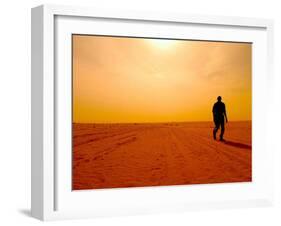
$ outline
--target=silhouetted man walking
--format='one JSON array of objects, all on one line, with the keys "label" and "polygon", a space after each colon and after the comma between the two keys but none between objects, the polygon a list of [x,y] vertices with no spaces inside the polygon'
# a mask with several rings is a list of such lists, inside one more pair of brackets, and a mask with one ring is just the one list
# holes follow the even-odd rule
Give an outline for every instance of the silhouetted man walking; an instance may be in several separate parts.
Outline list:
[{"label": "silhouetted man walking", "polygon": [[215,128],[213,130],[213,136],[216,141],[216,134],[219,128],[221,128],[220,141],[224,141],[223,137],[225,128],[224,126],[225,120],[226,118],[226,122],[228,122],[225,105],[221,100],[222,99],[221,96],[219,96],[217,97],[217,101],[214,105],[212,110],[213,114],[213,120],[215,124]]}]

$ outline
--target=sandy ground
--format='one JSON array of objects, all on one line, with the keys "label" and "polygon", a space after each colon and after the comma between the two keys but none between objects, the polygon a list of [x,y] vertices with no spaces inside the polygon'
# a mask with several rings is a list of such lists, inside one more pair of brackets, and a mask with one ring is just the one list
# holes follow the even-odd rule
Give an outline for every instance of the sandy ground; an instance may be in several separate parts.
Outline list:
[{"label": "sandy ground", "polygon": [[251,122],[231,122],[226,125],[226,129],[225,136],[226,142],[213,141],[212,134],[213,123],[209,122],[183,123],[139,124],[73,124],[73,189],[88,189],[145,186],[215,183],[230,182],[242,182],[251,181]]}]

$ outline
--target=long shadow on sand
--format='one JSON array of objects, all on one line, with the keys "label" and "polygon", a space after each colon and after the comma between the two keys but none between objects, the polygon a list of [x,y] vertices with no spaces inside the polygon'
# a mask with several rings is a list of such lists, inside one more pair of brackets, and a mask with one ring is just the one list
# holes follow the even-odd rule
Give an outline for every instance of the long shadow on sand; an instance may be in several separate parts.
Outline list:
[{"label": "long shadow on sand", "polygon": [[235,147],[240,148],[247,149],[251,150],[252,148],[252,146],[250,145],[245,144],[231,141],[225,141],[224,144]]}]

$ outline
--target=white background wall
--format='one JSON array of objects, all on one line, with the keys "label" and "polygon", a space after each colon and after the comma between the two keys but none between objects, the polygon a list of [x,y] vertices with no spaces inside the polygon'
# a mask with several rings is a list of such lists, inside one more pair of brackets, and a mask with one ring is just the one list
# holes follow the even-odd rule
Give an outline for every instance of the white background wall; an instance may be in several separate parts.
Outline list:
[{"label": "white background wall", "polygon": [[[1,1],[0,16],[0,75],[1,79],[0,84],[0,225],[34,225],[41,224],[41,222],[29,217],[30,199],[30,79],[30,8],[45,3],[52,3],[51,1],[19,0]],[[58,4],[83,5],[102,8],[131,9],[189,13],[196,14],[225,15],[270,18],[275,19],[275,107],[271,111],[274,124],[272,128],[276,134],[271,140],[277,143],[281,138],[280,134],[281,120],[277,117],[281,117],[281,72],[280,68],[281,56],[280,52],[281,32],[281,12],[280,1],[268,0],[253,1],[239,0],[228,1],[224,0],[191,0],[167,0],[123,0],[83,0],[77,1],[57,0],[52,2]],[[48,224],[56,225],[163,225],[242,225],[281,225],[281,198],[280,194],[281,184],[281,150],[275,149],[275,194],[276,202],[274,207],[268,208],[262,208],[206,211],[156,215],[109,218],[104,219],[52,222]]]}]

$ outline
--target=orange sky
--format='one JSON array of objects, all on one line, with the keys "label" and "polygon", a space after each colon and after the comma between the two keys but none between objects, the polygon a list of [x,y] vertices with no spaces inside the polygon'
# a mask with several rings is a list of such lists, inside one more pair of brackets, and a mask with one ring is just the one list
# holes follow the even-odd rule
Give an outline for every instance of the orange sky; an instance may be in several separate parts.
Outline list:
[{"label": "orange sky", "polygon": [[147,39],[139,38],[127,38],[73,35],[73,121],[77,123],[95,123],[160,122],[189,121],[212,121],[212,108],[217,96],[221,95],[226,106],[229,121],[244,120],[251,120],[251,44],[217,42]]}]

